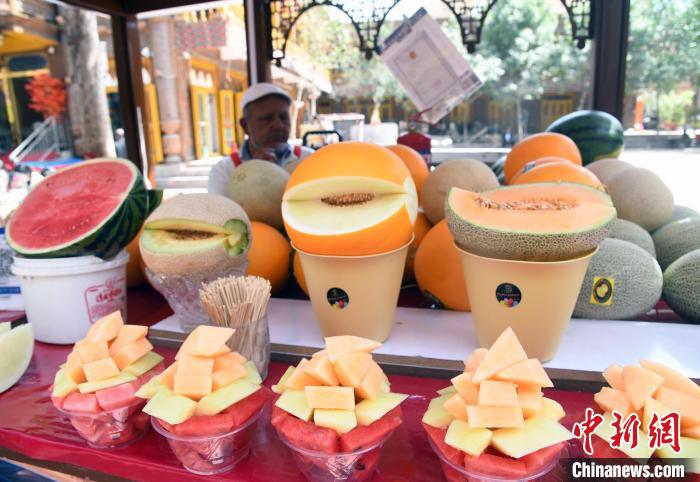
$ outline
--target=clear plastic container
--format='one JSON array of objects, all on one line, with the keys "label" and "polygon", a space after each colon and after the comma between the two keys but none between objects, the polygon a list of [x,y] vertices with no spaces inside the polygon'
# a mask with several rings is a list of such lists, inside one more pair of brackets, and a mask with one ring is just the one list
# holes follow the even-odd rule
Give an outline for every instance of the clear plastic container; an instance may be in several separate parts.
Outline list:
[{"label": "clear plastic container", "polygon": [[352,452],[327,453],[310,450],[296,446],[281,433],[277,432],[281,441],[291,450],[297,466],[309,482],[362,482],[371,480],[377,467],[381,453],[381,448],[392,435],[393,430],[371,446]]},{"label": "clear plastic container", "polygon": [[250,454],[251,440],[255,432],[256,423],[265,411],[265,406],[243,424],[232,431],[224,434],[207,436],[182,436],[176,435],[166,430],[155,417],[151,417],[151,424],[156,431],[166,438],[171,449],[186,470],[192,473],[200,475],[210,475],[223,473],[231,470]]},{"label": "clear plastic container", "polygon": [[148,400],[135,398],[131,405],[122,408],[94,413],[72,412],[57,408],[62,414],[67,416],[75,429],[87,442],[92,448],[120,448],[135,442],[149,431],[149,416],[141,411]]},{"label": "clear plastic container", "polygon": [[468,470],[463,466],[459,466],[448,460],[436,446],[432,439],[428,437],[429,444],[440,460],[445,478],[450,482],[525,482],[537,479],[547,474],[557,466],[560,460],[562,453],[565,449],[563,447],[556,456],[554,456],[550,462],[544,465],[541,469],[528,474],[524,477],[515,479],[511,478],[486,474]]}]

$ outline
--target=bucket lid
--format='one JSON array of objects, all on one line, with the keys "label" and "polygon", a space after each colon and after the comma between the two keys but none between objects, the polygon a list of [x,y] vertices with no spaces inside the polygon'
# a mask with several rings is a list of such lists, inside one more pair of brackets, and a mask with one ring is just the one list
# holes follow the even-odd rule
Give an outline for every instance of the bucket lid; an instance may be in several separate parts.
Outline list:
[{"label": "bucket lid", "polygon": [[13,261],[12,270],[13,274],[21,276],[62,276],[76,274],[81,274],[111,269],[115,267],[126,265],[129,260],[129,254],[124,249],[112,260],[106,261],[94,256],[67,257],[61,258],[26,258],[18,256],[13,256]]}]

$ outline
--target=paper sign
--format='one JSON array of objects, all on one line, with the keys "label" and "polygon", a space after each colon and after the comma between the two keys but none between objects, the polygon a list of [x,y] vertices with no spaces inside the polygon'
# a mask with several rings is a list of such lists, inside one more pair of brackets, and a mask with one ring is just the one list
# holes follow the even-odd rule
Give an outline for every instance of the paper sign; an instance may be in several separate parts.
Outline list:
[{"label": "paper sign", "polygon": [[459,103],[470,96],[481,87],[482,82],[471,68],[466,60],[449,40],[435,20],[429,16],[425,9],[421,8],[410,18],[405,21],[387,39],[382,46],[380,56],[405,89],[409,97],[414,103],[426,122],[435,123],[447,114]]}]

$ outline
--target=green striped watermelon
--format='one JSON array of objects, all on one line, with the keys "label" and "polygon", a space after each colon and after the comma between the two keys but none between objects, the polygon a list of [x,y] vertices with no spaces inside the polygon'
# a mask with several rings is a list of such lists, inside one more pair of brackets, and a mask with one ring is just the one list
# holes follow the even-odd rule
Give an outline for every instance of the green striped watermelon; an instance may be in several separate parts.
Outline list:
[{"label": "green striped watermelon", "polygon": [[618,119],[606,112],[593,110],[581,110],[566,115],[553,122],[545,131],[564,134],[573,140],[581,152],[583,164],[586,165],[596,160],[605,158],[618,157],[623,149],[624,143],[623,127]]},{"label": "green striped watermelon", "polygon": [[[93,255],[106,260],[113,258],[137,235],[148,211],[149,199],[141,174],[134,164],[128,160],[103,158],[84,162],[63,169],[48,177],[31,191],[12,215],[6,228],[7,243],[20,255],[33,258],[49,258]],[[158,201],[157,193],[152,199]]]}]

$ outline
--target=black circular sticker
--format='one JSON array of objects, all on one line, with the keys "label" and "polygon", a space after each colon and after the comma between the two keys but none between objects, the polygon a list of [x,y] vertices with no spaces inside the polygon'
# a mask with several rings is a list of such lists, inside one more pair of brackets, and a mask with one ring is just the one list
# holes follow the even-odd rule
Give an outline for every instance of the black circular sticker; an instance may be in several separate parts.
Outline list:
[{"label": "black circular sticker", "polygon": [[513,308],[519,305],[521,301],[522,295],[520,289],[516,285],[509,283],[501,283],[496,289],[496,298],[500,304],[509,308]]},{"label": "black circular sticker", "polygon": [[604,305],[609,303],[613,294],[613,285],[608,278],[601,277],[596,279],[593,284],[592,297],[595,304],[599,304]]},{"label": "black circular sticker", "polygon": [[345,309],[349,304],[349,296],[344,290],[340,288],[335,287],[327,290],[327,299],[330,305],[334,308],[341,309]]}]

